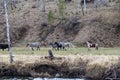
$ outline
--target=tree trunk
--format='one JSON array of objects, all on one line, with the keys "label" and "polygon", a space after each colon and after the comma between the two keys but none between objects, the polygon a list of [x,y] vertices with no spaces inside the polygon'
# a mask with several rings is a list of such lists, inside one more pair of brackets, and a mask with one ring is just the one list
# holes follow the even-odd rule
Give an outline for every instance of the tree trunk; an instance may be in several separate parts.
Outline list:
[{"label": "tree trunk", "polygon": [[45,12],[45,1],[44,0],[40,0],[40,7],[42,12]]},{"label": "tree trunk", "polygon": [[59,0],[54,0],[56,5],[60,4],[59,3]]},{"label": "tree trunk", "polygon": [[8,46],[9,53],[10,59],[10,63],[14,62],[13,61],[13,58],[11,46],[10,47],[11,43],[10,41],[10,37],[9,26],[10,28],[8,18],[7,7],[6,0],[4,0],[4,7],[6,20],[6,28],[7,34]]},{"label": "tree trunk", "polygon": [[84,0],[84,14],[85,14],[87,10],[86,5],[86,0]]}]

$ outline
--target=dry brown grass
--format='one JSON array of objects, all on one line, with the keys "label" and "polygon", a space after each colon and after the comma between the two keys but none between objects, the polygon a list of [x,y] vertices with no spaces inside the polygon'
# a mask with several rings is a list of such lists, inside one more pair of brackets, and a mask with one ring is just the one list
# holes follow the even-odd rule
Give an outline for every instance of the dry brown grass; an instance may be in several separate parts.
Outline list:
[{"label": "dry brown grass", "polygon": [[[0,69],[6,69],[14,71],[14,75],[16,73],[22,76],[22,75],[26,75],[31,76],[29,75],[36,77],[54,77],[57,72],[62,74],[64,78],[65,77],[78,77],[83,76],[90,77],[97,80],[102,78],[106,75],[106,71],[108,70],[113,66],[119,63],[120,56],[110,55],[78,55],[70,55],[63,57],[61,56],[57,57],[54,59],[53,60],[47,59],[43,56],[35,55],[34,56],[28,55],[14,55],[18,57],[13,59],[16,60],[11,64],[10,65],[6,59],[6,62],[0,62]],[[5,56],[0,56],[3,57],[7,57],[7,55],[3,55]],[[0,75],[2,74],[1,72]],[[21,58],[22,56],[22,60]],[[28,71],[29,69],[29,73]]]}]

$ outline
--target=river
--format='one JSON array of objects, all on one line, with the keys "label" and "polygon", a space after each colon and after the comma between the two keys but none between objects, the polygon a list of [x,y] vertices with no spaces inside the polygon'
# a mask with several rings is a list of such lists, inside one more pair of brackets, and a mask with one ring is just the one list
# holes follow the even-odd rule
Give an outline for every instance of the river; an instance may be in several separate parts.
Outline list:
[{"label": "river", "polygon": [[15,78],[3,77],[1,78],[0,79],[1,80],[84,80],[86,79],[75,78],[71,79],[67,78],[36,78],[28,77],[24,78],[26,77],[22,78],[24,77],[20,78],[20,77]]}]

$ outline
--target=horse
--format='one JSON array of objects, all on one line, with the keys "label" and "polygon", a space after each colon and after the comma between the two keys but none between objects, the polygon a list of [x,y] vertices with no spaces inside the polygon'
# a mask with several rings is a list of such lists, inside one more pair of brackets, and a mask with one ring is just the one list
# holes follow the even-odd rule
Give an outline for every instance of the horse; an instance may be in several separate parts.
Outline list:
[{"label": "horse", "polygon": [[41,46],[40,42],[35,42],[31,43],[27,43],[26,47],[27,45],[27,47],[31,47],[32,50],[34,50],[33,46],[34,47],[38,49],[36,50],[40,50],[40,44]]},{"label": "horse", "polygon": [[73,48],[75,46],[70,42],[60,42],[60,44],[63,44],[61,45],[65,47],[63,48]]},{"label": "horse", "polygon": [[64,51],[65,47],[61,42],[55,42],[54,44],[57,46],[57,50],[61,50],[62,48]]},{"label": "horse", "polygon": [[64,45],[62,43],[58,42],[53,42],[55,43],[50,43],[50,46],[52,46],[52,49],[58,50],[65,49]]},{"label": "horse", "polygon": [[5,48],[6,50],[8,48],[9,51],[9,47],[7,43],[0,43],[0,50],[1,48],[3,52]]},{"label": "horse", "polygon": [[96,43],[91,43],[87,41],[86,43],[88,48],[88,51],[90,51],[90,48],[93,47],[97,50],[98,50],[98,44]]}]

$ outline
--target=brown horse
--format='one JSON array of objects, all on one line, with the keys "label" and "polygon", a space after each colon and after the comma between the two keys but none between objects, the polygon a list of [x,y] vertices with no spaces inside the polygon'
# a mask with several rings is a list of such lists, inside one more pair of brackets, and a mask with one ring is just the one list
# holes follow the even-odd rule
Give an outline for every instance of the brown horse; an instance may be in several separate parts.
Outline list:
[{"label": "brown horse", "polygon": [[86,44],[87,42],[88,51],[90,51],[90,48],[94,47],[97,51],[98,49],[98,44],[96,43],[91,43],[87,41]]}]

